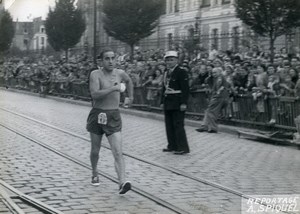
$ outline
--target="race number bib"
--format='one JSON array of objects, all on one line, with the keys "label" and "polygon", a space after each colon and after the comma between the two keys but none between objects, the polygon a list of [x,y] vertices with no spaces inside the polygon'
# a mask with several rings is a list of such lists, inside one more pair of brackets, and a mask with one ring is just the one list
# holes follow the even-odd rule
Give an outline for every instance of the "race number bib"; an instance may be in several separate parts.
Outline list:
[{"label": "race number bib", "polygon": [[106,125],[107,123],[107,117],[106,113],[100,113],[98,116],[98,124]]}]

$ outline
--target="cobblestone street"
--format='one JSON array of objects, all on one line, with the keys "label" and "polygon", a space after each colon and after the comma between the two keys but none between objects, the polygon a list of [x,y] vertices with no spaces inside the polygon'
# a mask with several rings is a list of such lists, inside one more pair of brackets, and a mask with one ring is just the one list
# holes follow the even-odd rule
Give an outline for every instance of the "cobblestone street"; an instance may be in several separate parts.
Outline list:
[{"label": "cobblestone street", "polygon": [[[165,134],[164,123],[158,120],[123,113],[123,147],[124,153],[162,166],[180,171],[186,175],[216,183],[229,189],[235,190],[247,195],[300,194],[299,172],[300,157],[299,152],[295,147],[281,146],[257,142],[245,139],[240,139],[235,135],[224,133],[212,134],[196,132],[192,126],[185,126],[191,150],[189,155],[179,156],[161,152],[167,143]],[[87,169],[81,167],[0,126],[0,166],[1,170],[0,178],[21,191],[34,197],[56,208],[65,213],[174,213],[169,210],[132,191],[122,197],[117,194],[118,186],[109,179],[102,177],[100,187],[94,187],[90,185],[91,172]],[[91,108],[87,105],[77,105],[8,91],[0,90],[0,113],[1,123],[18,130],[23,133],[89,165],[89,157],[90,145],[88,141],[89,135],[85,129],[87,115]],[[132,181],[133,186],[157,196],[171,204],[173,204],[190,213],[240,213],[241,200],[239,196],[188,178],[130,157],[125,156],[127,179]],[[103,172],[115,177],[113,158],[110,150],[102,148],[100,152],[99,169]],[[14,112],[81,136],[81,139],[12,113]],[[106,138],[103,145],[108,145]]]}]

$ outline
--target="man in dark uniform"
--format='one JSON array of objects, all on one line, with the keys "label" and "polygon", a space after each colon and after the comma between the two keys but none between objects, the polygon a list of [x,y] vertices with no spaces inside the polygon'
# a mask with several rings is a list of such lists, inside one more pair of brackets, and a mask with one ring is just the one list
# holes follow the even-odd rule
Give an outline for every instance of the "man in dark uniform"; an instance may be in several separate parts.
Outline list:
[{"label": "man in dark uniform", "polygon": [[178,65],[178,53],[175,51],[167,51],[164,58],[166,63],[167,68],[164,74],[164,77],[162,93],[162,98],[161,103],[164,110],[166,130],[168,142],[167,148],[163,149],[163,152],[174,152],[174,154],[185,154],[190,152],[186,135],[184,127],[184,123],[185,111],[186,111],[189,92],[188,75],[186,71]]}]

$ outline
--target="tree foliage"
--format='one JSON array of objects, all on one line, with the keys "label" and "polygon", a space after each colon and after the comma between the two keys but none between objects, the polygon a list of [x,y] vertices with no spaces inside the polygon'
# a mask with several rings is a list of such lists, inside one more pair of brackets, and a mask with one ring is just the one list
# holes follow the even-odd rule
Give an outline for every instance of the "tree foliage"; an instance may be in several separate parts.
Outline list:
[{"label": "tree foliage", "polygon": [[104,20],[104,28],[108,35],[129,45],[130,45],[132,51],[132,49],[135,44],[142,39],[147,37],[154,33],[156,27],[158,23],[158,17],[162,14],[164,6],[164,0],[104,0],[103,7],[103,11],[105,15]]},{"label": "tree foliage", "polygon": [[3,12],[0,16],[0,52],[4,52],[8,50],[10,47],[14,36],[15,30],[12,18],[9,12],[7,11],[3,11]]},{"label": "tree foliage", "polygon": [[274,42],[277,37],[290,33],[292,29],[300,26],[300,0],[236,0],[236,13],[238,17],[256,33],[261,36],[270,38],[271,52],[273,54],[273,48]]},{"label": "tree foliage", "polygon": [[75,8],[74,3],[75,0],[57,0],[54,10],[49,9],[48,17],[46,19],[45,27],[48,38],[48,43],[52,46],[54,50],[58,51],[62,50],[66,51],[66,55],[68,49],[73,47],[79,42],[82,35],[85,30],[86,26],[85,21],[80,10]]}]

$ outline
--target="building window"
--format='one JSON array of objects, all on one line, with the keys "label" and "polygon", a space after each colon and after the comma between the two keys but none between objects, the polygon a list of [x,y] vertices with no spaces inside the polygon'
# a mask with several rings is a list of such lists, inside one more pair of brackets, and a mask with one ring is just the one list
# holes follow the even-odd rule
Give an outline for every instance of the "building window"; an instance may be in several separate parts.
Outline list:
[{"label": "building window", "polygon": [[41,45],[44,45],[45,41],[45,38],[43,37],[41,37]]},{"label": "building window", "polygon": [[174,9],[175,12],[179,12],[179,0],[175,0],[175,4]]},{"label": "building window", "polygon": [[212,44],[215,48],[217,51],[218,49],[219,38],[218,33],[218,29],[213,29],[212,34]]},{"label": "building window", "polygon": [[45,30],[44,27],[41,27],[41,33],[44,33]]},{"label": "building window", "polygon": [[231,0],[222,0],[222,4],[230,4],[231,2]]},{"label": "building window", "polygon": [[169,0],[168,3],[169,3],[168,6],[168,13],[172,13],[173,11],[173,0]]},{"label": "building window", "polygon": [[210,4],[210,0],[203,0],[202,3],[201,7],[206,7],[210,6],[211,2]]},{"label": "building window", "polygon": [[39,37],[36,37],[36,49],[39,49]]},{"label": "building window", "polygon": [[173,42],[173,35],[174,34],[170,33],[168,35],[168,43],[169,49],[171,49]]},{"label": "building window", "polygon": [[24,38],[23,43],[26,47],[28,45],[28,41],[29,40],[25,39]]},{"label": "building window", "polygon": [[164,0],[163,3],[163,5],[162,14],[166,14],[166,10],[167,0]]},{"label": "building window", "polygon": [[187,0],[186,7],[186,9],[187,11],[191,9],[191,0]]},{"label": "building window", "polygon": [[24,34],[28,34],[27,28],[24,28]]},{"label": "building window", "polygon": [[239,31],[239,27],[237,26],[236,28],[235,26],[232,30],[233,46],[234,50],[237,51],[239,47],[240,39]]}]

